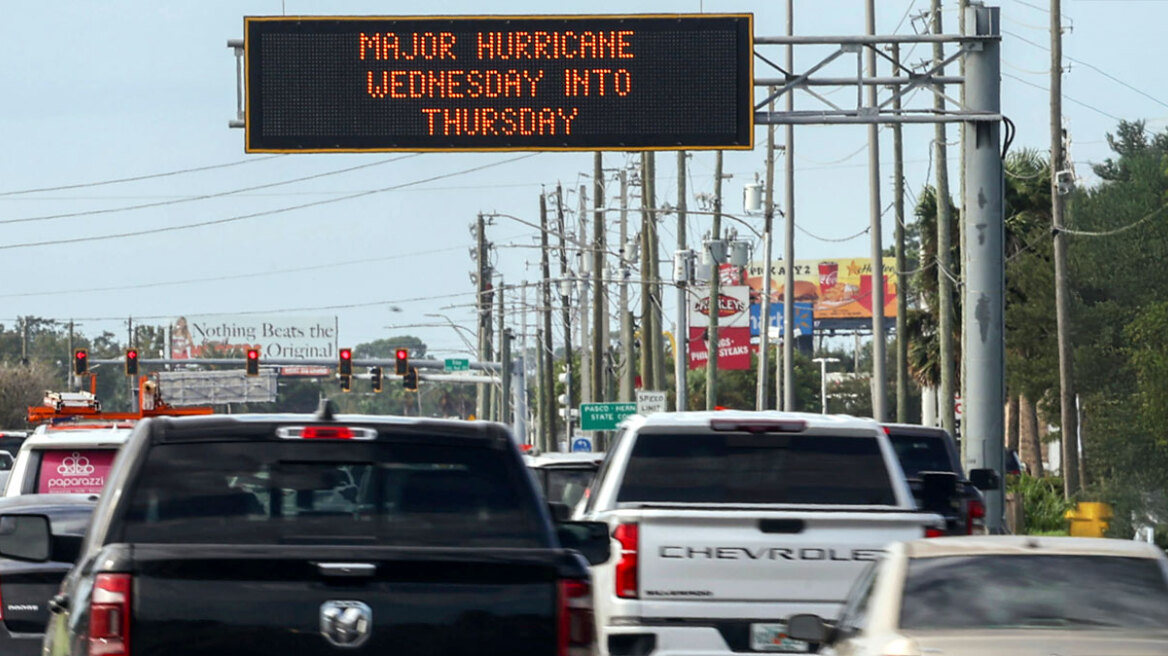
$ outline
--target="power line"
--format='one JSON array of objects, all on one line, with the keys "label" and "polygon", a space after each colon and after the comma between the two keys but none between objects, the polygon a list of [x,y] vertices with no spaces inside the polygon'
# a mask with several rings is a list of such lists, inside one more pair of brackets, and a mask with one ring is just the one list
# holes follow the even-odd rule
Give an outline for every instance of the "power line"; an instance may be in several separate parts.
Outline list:
[{"label": "power line", "polygon": [[365,191],[335,198],[322,200],[220,219],[145,230],[94,236],[0,245],[0,250],[100,241],[193,229],[197,228],[231,223],[344,201],[395,190],[479,171],[511,163],[539,155],[541,153],[531,153],[516,157],[458,171],[373,190]]},{"label": "power line", "polygon": [[420,156],[421,152],[407,155],[292,179],[209,194],[171,199],[136,205],[40,216],[0,220],[0,225],[44,221],[75,217],[90,216],[166,206],[229,196],[245,192],[271,188],[317,179],[382,165]]},{"label": "power line", "polygon": [[255,162],[264,161],[284,156],[282,155],[272,155],[225,163],[177,170],[159,173],[101,181],[59,186],[6,191],[0,192],[0,196],[6,196],[35,193],[49,191],[57,191],[101,186],[152,179],[196,172],[232,167]]},{"label": "power line", "polygon": [[1125,232],[1134,228],[1150,220],[1168,209],[1168,204],[1165,204],[1136,221],[1116,229],[1105,231],[1083,231],[1071,229],[1064,227],[1059,230],[1072,235],[1090,237],[1102,237],[1111,236]]},{"label": "power line", "polygon": [[[1074,103],[1089,109],[1114,120],[1119,121],[1124,120],[1119,117],[1093,106],[1063,94],[1063,98],[1070,102]],[[1049,88],[1043,86],[1026,80],[1017,76],[1007,73],[1002,73],[1002,77],[1007,77],[1026,85],[1049,93]]]}]

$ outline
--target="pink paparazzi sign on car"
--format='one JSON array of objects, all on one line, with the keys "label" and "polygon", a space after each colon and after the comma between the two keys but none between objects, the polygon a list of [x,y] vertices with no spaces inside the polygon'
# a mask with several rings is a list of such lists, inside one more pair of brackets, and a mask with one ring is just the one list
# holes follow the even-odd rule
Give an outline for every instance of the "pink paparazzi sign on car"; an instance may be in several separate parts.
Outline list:
[{"label": "pink paparazzi sign on car", "polygon": [[49,450],[44,452],[41,462],[37,493],[73,493],[96,494],[101,492],[108,472],[116,455],[116,450],[111,449],[91,450]]}]

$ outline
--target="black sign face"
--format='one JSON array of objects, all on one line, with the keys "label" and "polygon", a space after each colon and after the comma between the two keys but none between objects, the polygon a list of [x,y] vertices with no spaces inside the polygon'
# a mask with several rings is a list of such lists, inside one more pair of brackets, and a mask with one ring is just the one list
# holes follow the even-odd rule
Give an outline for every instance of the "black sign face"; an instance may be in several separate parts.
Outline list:
[{"label": "black sign face", "polygon": [[733,15],[343,18],[245,17],[246,83],[246,150],[250,152],[308,152],[315,151],[751,149],[752,145],[752,15]]}]

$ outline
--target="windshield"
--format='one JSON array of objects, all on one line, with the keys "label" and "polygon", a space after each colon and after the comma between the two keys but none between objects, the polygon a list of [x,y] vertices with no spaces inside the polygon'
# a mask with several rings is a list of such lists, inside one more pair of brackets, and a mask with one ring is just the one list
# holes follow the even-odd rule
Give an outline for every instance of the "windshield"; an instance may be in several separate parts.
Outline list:
[{"label": "windshield", "polygon": [[1168,626],[1168,586],[1160,563],[1154,559],[1101,556],[1037,555],[985,555],[910,559],[903,595],[900,626],[905,629],[976,629],[1102,627],[1163,629]]},{"label": "windshield", "polygon": [[206,444],[167,444],[153,447],[135,489],[125,523],[125,540],[132,542],[160,543],[297,544],[350,544],[525,547],[547,545],[530,500],[518,494],[521,480],[513,480],[500,451],[461,445],[368,442],[292,441]]},{"label": "windshield", "polygon": [[642,434],[637,436],[618,497],[618,502],[634,502],[895,505],[896,501],[878,441],[873,438],[814,435]]},{"label": "windshield", "polygon": [[953,468],[949,453],[942,438],[934,437],[898,434],[893,433],[889,435],[890,440],[907,478],[919,478],[922,471],[952,472]]}]

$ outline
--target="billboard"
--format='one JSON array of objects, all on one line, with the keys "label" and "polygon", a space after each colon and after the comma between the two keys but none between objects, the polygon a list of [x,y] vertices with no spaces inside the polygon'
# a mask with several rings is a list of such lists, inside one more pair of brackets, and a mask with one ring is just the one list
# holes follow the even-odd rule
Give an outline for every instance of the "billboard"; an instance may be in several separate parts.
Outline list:
[{"label": "billboard", "polygon": [[241,356],[248,348],[259,349],[261,358],[305,359],[334,359],[338,356],[337,341],[337,320],[335,316],[267,316],[200,315],[177,317],[170,326],[170,358],[176,359],[220,358]]},{"label": "billboard", "polygon": [[[873,314],[872,299],[874,274],[870,258],[799,259],[794,261],[794,300],[798,303],[810,303],[816,324],[838,319],[871,319]],[[882,280],[884,295],[884,317],[895,317],[897,296],[895,258],[886,256],[883,260]],[[770,273],[772,280],[772,304],[783,302],[786,271],[786,263],[780,259],[772,262]],[[760,303],[763,283],[763,262],[755,261],[748,266],[746,282],[751,289],[751,303]]]},{"label": "billboard", "polygon": [[710,308],[716,308],[718,313],[718,370],[741,370],[750,368],[752,347],[750,341],[749,287],[742,285],[720,287],[717,303],[712,301],[709,287],[697,288],[695,294],[689,296],[689,325],[687,350],[689,355],[689,369],[706,367],[708,359],[709,339],[708,329]]},{"label": "billboard", "polygon": [[266,16],[245,18],[246,106],[246,152],[333,152],[535,150],[749,149],[753,147],[753,31],[751,14],[662,15],[305,17]]}]

